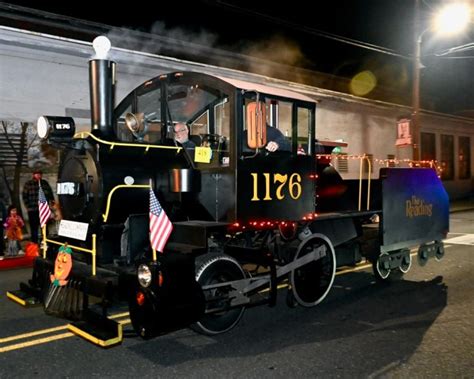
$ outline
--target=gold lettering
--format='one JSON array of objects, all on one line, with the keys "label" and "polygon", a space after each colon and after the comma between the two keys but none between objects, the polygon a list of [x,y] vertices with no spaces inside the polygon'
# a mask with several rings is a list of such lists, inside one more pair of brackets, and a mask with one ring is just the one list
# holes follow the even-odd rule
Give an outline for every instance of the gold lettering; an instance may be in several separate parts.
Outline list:
[{"label": "gold lettering", "polygon": [[405,211],[406,217],[410,218],[417,217],[426,216],[431,217],[433,209],[433,204],[429,203],[425,203],[425,201],[421,198],[419,198],[413,195],[410,199],[405,201]]},{"label": "gold lettering", "polygon": [[[263,200],[258,195],[262,195],[259,191],[259,173],[251,173],[253,186],[253,191],[251,201],[269,201],[273,200],[272,195],[278,200],[282,200],[285,198],[284,189],[289,188],[285,191],[288,191],[292,199],[297,200],[302,195],[301,175],[294,173],[288,178],[288,174],[272,173],[262,173],[264,181],[263,196],[264,194]],[[273,175],[273,183],[271,181]]]}]

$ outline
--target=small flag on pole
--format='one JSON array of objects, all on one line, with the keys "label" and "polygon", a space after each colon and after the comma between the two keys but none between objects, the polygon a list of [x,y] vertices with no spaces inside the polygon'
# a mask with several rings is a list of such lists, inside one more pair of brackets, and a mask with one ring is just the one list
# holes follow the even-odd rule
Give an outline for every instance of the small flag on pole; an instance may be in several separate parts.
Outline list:
[{"label": "small flag on pole", "polygon": [[41,228],[44,227],[49,220],[51,216],[51,211],[47,200],[41,185],[39,187],[38,200],[39,214],[40,224]]},{"label": "small flag on pole", "polygon": [[162,253],[173,228],[172,224],[156,197],[152,189],[150,189],[150,209],[149,214],[150,218],[149,222],[150,228],[150,241],[152,248]]}]

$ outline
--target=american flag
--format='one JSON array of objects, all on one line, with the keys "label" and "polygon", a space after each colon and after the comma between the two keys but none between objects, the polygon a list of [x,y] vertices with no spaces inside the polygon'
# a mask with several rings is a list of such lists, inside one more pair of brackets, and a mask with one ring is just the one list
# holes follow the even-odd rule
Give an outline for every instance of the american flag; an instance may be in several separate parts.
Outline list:
[{"label": "american flag", "polygon": [[43,227],[49,220],[51,216],[51,211],[47,200],[41,185],[39,186],[38,199],[39,214],[40,222],[40,226]]},{"label": "american flag", "polygon": [[172,224],[156,197],[152,189],[150,189],[150,210],[149,214],[150,218],[149,222],[150,228],[150,241],[152,248],[153,248],[162,253],[173,228]]}]

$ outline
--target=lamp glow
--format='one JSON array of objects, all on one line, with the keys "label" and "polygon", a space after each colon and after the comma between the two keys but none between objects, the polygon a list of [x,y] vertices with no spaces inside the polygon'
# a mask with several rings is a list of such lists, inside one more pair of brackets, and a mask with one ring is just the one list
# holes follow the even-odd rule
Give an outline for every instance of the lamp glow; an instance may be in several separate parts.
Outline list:
[{"label": "lamp glow", "polygon": [[98,59],[104,59],[108,56],[107,55],[111,48],[111,43],[109,39],[107,37],[103,36],[99,36],[94,39],[93,43],[93,47],[95,51],[97,60]]},{"label": "lamp glow", "polygon": [[47,137],[49,132],[49,124],[46,117],[44,116],[40,116],[37,121],[37,133],[39,137],[39,138],[43,139]]},{"label": "lamp glow", "polygon": [[461,32],[467,26],[470,21],[470,6],[466,3],[454,3],[446,6],[438,13],[435,19],[435,28],[438,32],[449,35],[450,34],[455,34]]}]

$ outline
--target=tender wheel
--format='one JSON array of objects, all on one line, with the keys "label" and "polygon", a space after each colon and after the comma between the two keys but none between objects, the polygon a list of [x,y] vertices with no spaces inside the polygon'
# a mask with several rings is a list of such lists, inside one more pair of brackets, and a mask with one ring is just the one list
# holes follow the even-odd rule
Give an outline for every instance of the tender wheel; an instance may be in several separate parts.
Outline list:
[{"label": "tender wheel", "polygon": [[[210,253],[199,257],[196,261],[196,281],[202,286],[230,281],[246,278],[245,273],[238,262],[233,258],[227,255]],[[237,324],[244,313],[245,307],[241,307],[235,308],[215,313],[206,314],[196,323],[190,326],[192,329],[202,334],[209,335],[213,335],[226,332],[233,328]],[[226,308],[230,302],[230,300],[227,295],[228,289],[224,288],[217,288],[211,291],[204,291],[206,302],[206,310],[218,308]]]},{"label": "tender wheel", "polygon": [[417,257],[418,264],[421,266],[425,266],[429,259],[428,250],[425,245],[421,245],[418,250]]},{"label": "tender wheel", "polygon": [[334,249],[329,239],[325,236],[321,234],[313,234],[301,243],[295,256],[295,260],[313,252],[317,253],[319,258],[304,265],[292,271],[290,275],[290,281],[293,295],[298,304],[307,307],[315,306],[325,298],[332,286],[335,277],[336,261]]},{"label": "tender wheel", "polygon": [[401,260],[400,266],[399,269],[402,273],[406,274],[410,269],[412,265],[412,257],[409,250],[408,249],[403,251],[404,255]]},{"label": "tender wheel", "polygon": [[440,261],[441,261],[444,256],[445,252],[444,247],[441,242],[440,245],[437,247],[435,255],[435,260],[439,262]]},{"label": "tender wheel", "polygon": [[[394,269],[390,269],[389,262],[386,258],[390,255],[386,252],[382,252],[379,256],[373,263],[373,271],[374,275],[379,282],[384,282],[395,281],[400,280],[403,276],[404,272],[399,268]],[[402,266],[408,271],[410,267],[403,263],[402,262]]]}]

